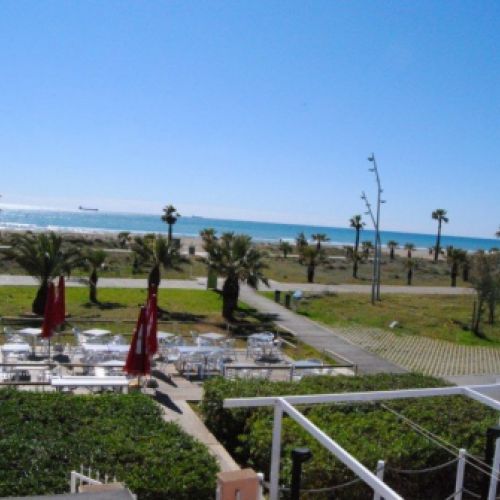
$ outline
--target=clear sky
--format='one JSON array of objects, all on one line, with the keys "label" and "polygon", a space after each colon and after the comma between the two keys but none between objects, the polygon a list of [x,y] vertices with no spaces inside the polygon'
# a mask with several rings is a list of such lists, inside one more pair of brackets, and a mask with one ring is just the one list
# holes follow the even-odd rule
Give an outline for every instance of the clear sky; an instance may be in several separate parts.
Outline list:
[{"label": "clear sky", "polygon": [[273,1],[124,1],[42,1],[0,1],[0,192],[4,203],[74,208],[80,204],[113,210],[155,212],[172,202],[182,214],[345,226],[350,216],[365,210],[359,196],[362,189],[375,198],[375,183],[366,158],[372,151],[376,154],[387,201],[381,217],[384,229],[434,233],[433,208],[448,208],[450,223],[445,230],[450,234],[492,237],[500,223],[500,5],[497,0],[423,1]]}]

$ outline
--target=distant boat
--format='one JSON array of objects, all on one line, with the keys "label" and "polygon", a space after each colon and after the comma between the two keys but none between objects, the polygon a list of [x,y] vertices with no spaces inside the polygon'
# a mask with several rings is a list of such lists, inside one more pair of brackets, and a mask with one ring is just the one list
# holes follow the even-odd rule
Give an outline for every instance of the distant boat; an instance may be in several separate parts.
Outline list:
[{"label": "distant boat", "polygon": [[78,209],[84,211],[97,211],[100,209],[96,208],[91,208],[80,206],[79,205]]}]

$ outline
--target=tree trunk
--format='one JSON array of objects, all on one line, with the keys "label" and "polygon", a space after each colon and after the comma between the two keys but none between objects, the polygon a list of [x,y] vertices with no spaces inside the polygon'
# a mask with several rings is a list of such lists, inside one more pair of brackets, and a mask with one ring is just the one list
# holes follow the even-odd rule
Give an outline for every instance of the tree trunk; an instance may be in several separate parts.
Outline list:
[{"label": "tree trunk", "polygon": [[476,335],[477,336],[484,339],[484,335],[480,332],[480,327],[481,317],[483,312],[484,302],[482,298],[479,298],[478,301],[477,306],[475,309],[475,315],[473,327],[473,331]]},{"label": "tree trunk", "polygon": [[97,285],[98,277],[96,269],[93,269],[93,270],[89,278],[89,301],[94,304],[98,303],[97,296]]},{"label": "tree trunk", "polygon": [[391,247],[390,250],[390,259],[391,261],[394,260],[394,254],[395,250],[394,247]]},{"label": "tree trunk", "polygon": [[152,268],[148,276],[148,289],[152,286],[156,287],[156,289],[158,289],[161,281],[160,264],[156,263]]},{"label": "tree trunk", "polygon": [[307,268],[307,279],[309,283],[313,283],[314,281],[315,269],[315,265],[311,264],[309,264]]},{"label": "tree trunk", "polygon": [[451,287],[456,287],[456,283],[458,272],[458,267],[456,263],[454,263],[452,264],[451,275]]},{"label": "tree trunk", "polygon": [[462,278],[464,282],[468,282],[469,280],[469,268],[468,264],[464,264],[464,265],[462,269]]},{"label": "tree trunk", "polygon": [[48,286],[48,280],[41,281],[41,283],[34,300],[32,304],[32,312],[40,316],[43,316],[45,311],[45,305],[47,296]]},{"label": "tree trunk", "polygon": [[318,240],[316,246],[318,253],[321,249],[321,244],[320,240]]},{"label": "tree trunk", "polygon": [[172,237],[172,224],[168,224],[168,243],[171,243]]},{"label": "tree trunk", "polygon": [[354,249],[356,254],[358,253],[359,246],[360,234],[360,229],[358,228],[356,228],[356,232],[355,247]]},{"label": "tree trunk", "polygon": [[354,257],[353,268],[353,278],[357,278],[358,266],[358,260],[356,256]]},{"label": "tree trunk", "polygon": [[438,231],[434,255],[434,262],[437,262],[439,257],[440,249],[441,229],[441,219],[439,219],[438,224]]},{"label": "tree trunk", "polygon": [[495,300],[489,300],[488,303],[488,323],[491,325],[493,325],[495,321]]},{"label": "tree trunk", "polygon": [[413,269],[411,268],[409,268],[407,274],[407,285],[411,286],[412,284]]},{"label": "tree trunk", "polygon": [[234,319],[234,311],[237,306],[239,295],[239,282],[236,276],[228,276],[225,281],[222,290],[223,304],[223,308],[222,315],[226,320],[231,321]]},{"label": "tree trunk", "polygon": [[408,249],[407,254],[408,259],[411,259],[412,257],[412,253],[411,249]]}]

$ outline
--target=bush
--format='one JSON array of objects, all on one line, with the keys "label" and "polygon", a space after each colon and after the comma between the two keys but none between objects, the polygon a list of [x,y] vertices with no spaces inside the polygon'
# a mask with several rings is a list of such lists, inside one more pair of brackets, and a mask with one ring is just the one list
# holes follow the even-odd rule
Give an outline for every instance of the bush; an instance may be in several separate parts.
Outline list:
[{"label": "bush", "polygon": [[153,401],[141,394],[88,396],[75,396],[52,393],[40,393],[0,390],[0,496],[38,495],[68,492],[69,473],[72,469],[79,470],[81,465],[100,471],[101,477],[107,474],[123,482],[142,500],[214,498],[217,463],[204,446],[182,431],[176,424],[163,422],[160,411]]},{"label": "bush", "polygon": [[[445,498],[453,492],[456,467],[451,466],[433,473],[409,476],[397,473],[390,469],[419,469],[441,464],[453,458],[450,454],[414,431],[379,403],[350,405],[318,405],[301,409],[311,420],[370,469],[374,470],[378,459],[384,459],[388,465],[385,481],[406,498],[421,499]],[[273,416],[270,408],[223,410],[222,403],[225,398],[241,397],[385,390],[414,387],[435,387],[447,385],[444,381],[423,375],[409,374],[350,377],[317,377],[305,378],[298,383],[214,379],[206,382],[202,409],[207,425],[228,449],[241,463],[266,473],[269,471]],[[486,429],[497,421],[495,412],[474,401],[459,396],[408,400],[389,401],[384,404],[458,447],[464,447],[471,453],[482,456]],[[290,419],[283,419],[281,479],[284,484],[289,484],[291,467],[290,452],[296,446],[308,446],[313,451],[313,459],[304,466],[303,488],[320,488],[342,483],[354,478],[353,474],[306,432]],[[365,485],[358,485],[337,491],[335,498],[362,499],[370,497],[370,491]],[[478,491],[480,478],[474,469],[467,467],[466,488]],[[329,498],[330,494],[315,494],[315,498]]]}]

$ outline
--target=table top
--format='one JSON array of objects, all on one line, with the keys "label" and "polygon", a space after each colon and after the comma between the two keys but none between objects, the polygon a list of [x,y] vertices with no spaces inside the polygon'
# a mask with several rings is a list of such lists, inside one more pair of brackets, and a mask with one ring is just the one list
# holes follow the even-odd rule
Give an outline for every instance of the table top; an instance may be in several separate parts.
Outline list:
[{"label": "table top", "polygon": [[129,382],[125,376],[107,376],[103,377],[93,376],[65,376],[63,377],[52,377],[51,381],[51,385],[56,386],[128,386]]},{"label": "table top", "polygon": [[42,330],[41,328],[40,328],[27,327],[16,331],[18,332],[17,333],[24,335],[26,335],[37,336],[41,334]]},{"label": "table top", "polygon": [[82,346],[85,351],[94,352],[118,352],[123,353],[129,351],[130,347],[129,345],[119,344],[85,344]]},{"label": "table top", "polygon": [[108,335],[112,332],[111,331],[102,329],[96,329],[89,329],[82,332],[82,334],[87,335],[98,337],[101,336]]},{"label": "table top", "polygon": [[225,337],[225,335],[219,333],[211,332],[206,332],[208,333],[203,333],[199,334],[199,337],[206,339],[213,340],[219,340]]},{"label": "table top", "polygon": [[2,351],[19,352],[30,352],[31,348],[29,344],[25,343],[8,343],[1,346]]},{"label": "table top", "polygon": [[222,352],[222,348],[207,346],[176,346],[175,349],[181,354],[193,354],[197,353],[202,354],[210,354]]},{"label": "table top", "polygon": [[264,342],[270,342],[274,340],[274,335],[271,333],[262,332],[264,333],[258,333],[252,334],[248,336],[248,339],[256,340]]},{"label": "table top", "polygon": [[172,337],[177,336],[174,334],[169,332],[159,331],[157,333],[157,338],[159,339],[163,339]]}]

